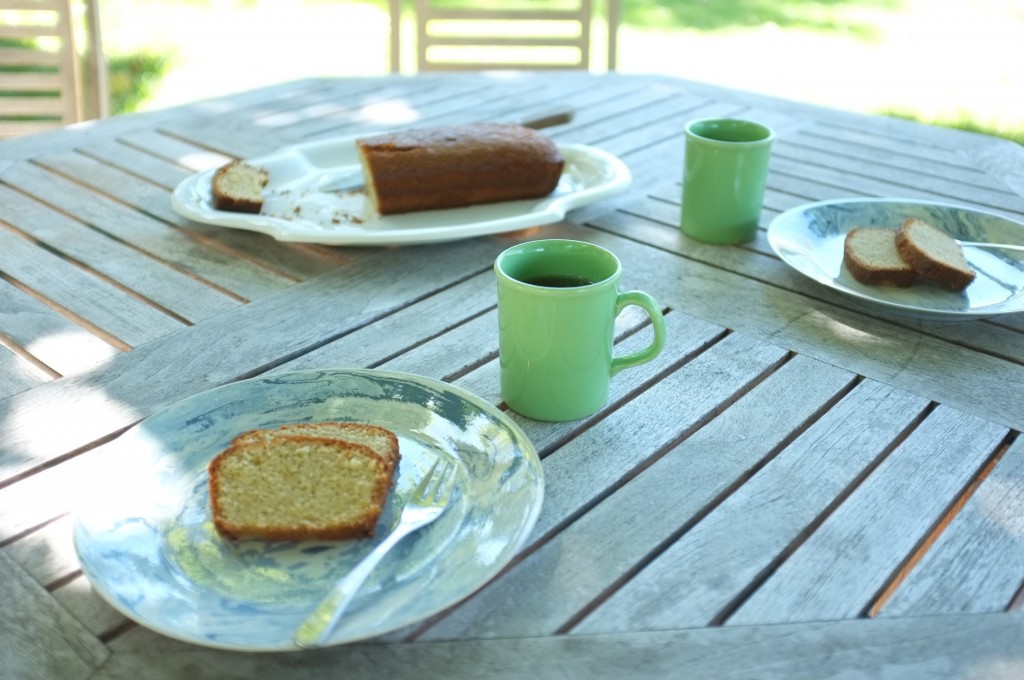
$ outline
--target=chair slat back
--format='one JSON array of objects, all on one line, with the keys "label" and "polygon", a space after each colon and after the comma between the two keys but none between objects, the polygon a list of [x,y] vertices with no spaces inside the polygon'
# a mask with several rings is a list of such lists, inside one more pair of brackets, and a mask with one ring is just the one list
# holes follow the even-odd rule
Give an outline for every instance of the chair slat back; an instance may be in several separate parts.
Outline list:
[{"label": "chair slat back", "polygon": [[[492,69],[590,69],[593,55],[594,9],[592,0],[527,0],[453,5],[450,0],[414,0],[412,4],[415,28],[415,56],[417,71],[487,70]],[[389,52],[393,71],[399,71],[401,47],[401,0],[390,0],[392,28]],[[613,71],[615,63],[616,36],[619,16],[618,0],[608,0],[607,47],[607,68]]]},{"label": "chair slat back", "polygon": [[91,38],[91,48],[88,52],[90,74],[84,74],[75,39],[72,0],[0,0],[0,137],[17,136],[77,122],[89,117],[85,108],[87,83],[93,88],[92,100],[97,116],[106,115],[106,94],[105,63],[99,38],[95,0],[87,0],[86,28]]}]

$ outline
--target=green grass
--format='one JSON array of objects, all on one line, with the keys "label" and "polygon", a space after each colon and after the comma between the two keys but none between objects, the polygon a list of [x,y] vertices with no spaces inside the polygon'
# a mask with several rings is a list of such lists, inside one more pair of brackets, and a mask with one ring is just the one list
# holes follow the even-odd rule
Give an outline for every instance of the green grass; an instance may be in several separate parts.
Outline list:
[{"label": "green grass", "polygon": [[902,119],[923,122],[933,125],[989,135],[1006,139],[1024,145],[1024,128],[1010,128],[985,124],[969,118],[942,118],[931,120],[923,120],[919,113],[894,109],[879,111],[879,114]]},{"label": "green grass", "polygon": [[623,5],[623,19],[631,25],[643,28],[656,28],[693,29],[703,31],[719,31],[728,29],[757,27],[769,23],[785,28],[853,34],[865,39],[877,38],[878,28],[869,22],[844,16],[844,9],[868,9],[897,10],[903,6],[902,0],[657,0],[627,0]]},{"label": "green grass", "polygon": [[170,66],[170,59],[168,55],[145,52],[131,54],[108,56],[108,83],[110,94],[110,106],[112,114],[126,113],[135,111],[151,97],[160,80],[167,72]]}]

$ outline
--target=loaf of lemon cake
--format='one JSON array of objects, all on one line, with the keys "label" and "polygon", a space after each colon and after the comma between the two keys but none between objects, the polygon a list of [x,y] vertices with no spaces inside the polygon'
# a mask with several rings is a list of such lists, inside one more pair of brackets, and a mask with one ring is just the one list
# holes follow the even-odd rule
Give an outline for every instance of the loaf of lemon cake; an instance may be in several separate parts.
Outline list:
[{"label": "loaf of lemon cake", "polygon": [[547,196],[557,187],[565,163],[558,148],[549,138],[530,128],[509,124],[482,123],[406,130],[357,140],[356,145],[363,168],[367,194],[380,215],[465,206]]}]

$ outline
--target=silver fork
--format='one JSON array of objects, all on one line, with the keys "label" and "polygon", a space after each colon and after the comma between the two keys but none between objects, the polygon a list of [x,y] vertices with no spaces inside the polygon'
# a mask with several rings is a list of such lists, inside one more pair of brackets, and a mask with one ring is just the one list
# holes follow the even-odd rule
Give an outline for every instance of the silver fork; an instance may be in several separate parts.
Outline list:
[{"label": "silver fork", "polygon": [[438,472],[438,466],[442,461],[437,459],[408,499],[392,532],[344,578],[335,585],[328,594],[298,628],[293,639],[298,646],[304,648],[322,647],[362,585],[386,553],[408,534],[429,524],[441,516],[448,504],[455,486],[456,468],[451,462],[445,462],[444,467]]}]

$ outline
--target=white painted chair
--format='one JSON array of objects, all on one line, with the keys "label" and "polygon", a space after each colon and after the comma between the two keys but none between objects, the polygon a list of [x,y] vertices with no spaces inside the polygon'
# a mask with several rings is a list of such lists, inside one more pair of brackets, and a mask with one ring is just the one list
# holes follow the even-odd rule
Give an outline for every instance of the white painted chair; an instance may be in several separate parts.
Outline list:
[{"label": "white painted chair", "polygon": [[[616,62],[617,33],[620,17],[620,0],[607,0],[605,40],[601,50],[595,50],[593,0],[520,0],[516,2],[482,1],[456,6],[436,0],[411,0],[415,39],[416,71],[434,71],[513,69],[555,69],[614,70]],[[391,72],[400,72],[403,53],[402,0],[389,0],[391,22],[390,51]],[[598,55],[604,57],[601,64],[594,63]]]},{"label": "white painted chair", "polygon": [[[9,137],[36,132],[88,119],[104,117],[109,114],[106,72],[96,0],[82,0],[83,20],[76,28],[73,0],[0,0],[0,137]],[[80,45],[75,36],[84,32],[86,45]]]}]

